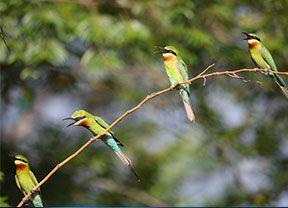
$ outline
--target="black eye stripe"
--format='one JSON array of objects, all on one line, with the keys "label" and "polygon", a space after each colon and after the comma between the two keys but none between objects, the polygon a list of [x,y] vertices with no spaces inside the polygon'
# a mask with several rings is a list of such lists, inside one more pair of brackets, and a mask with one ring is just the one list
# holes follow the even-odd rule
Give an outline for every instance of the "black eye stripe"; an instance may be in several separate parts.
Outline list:
[{"label": "black eye stripe", "polygon": [[174,54],[176,57],[176,53],[174,51],[170,50],[170,53]]},{"label": "black eye stripe", "polygon": [[256,37],[253,37],[260,42],[261,42],[260,38]]},{"label": "black eye stripe", "polygon": [[177,56],[175,52],[172,50],[164,50],[168,53],[171,53],[176,56]]},{"label": "black eye stripe", "polygon": [[28,162],[22,159],[18,158],[14,159],[22,162],[27,163],[28,163]]},{"label": "black eye stripe", "polygon": [[259,41],[260,42],[261,42],[260,38],[259,38],[255,36],[250,36],[249,40],[250,39],[254,39]]}]

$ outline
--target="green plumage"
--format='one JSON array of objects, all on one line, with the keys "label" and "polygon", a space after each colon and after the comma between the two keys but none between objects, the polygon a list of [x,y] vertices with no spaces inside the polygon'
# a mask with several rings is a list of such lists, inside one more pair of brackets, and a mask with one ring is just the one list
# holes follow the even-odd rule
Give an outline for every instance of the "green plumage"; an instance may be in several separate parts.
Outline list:
[{"label": "green plumage", "polygon": [[[277,72],[278,70],[274,61],[273,57],[261,41],[259,37],[257,35],[253,34],[243,33],[247,36],[246,40],[248,41],[249,47],[249,52],[253,61],[257,67],[264,69],[269,69]],[[272,77],[279,86],[285,96],[288,98],[288,86],[281,76],[277,75],[279,74],[270,73],[269,76]]]},{"label": "green plumage", "polygon": [[[27,158],[22,155],[16,155],[15,158],[16,171],[15,180],[18,187],[23,193],[25,195],[29,193],[38,183],[38,182],[35,176],[29,167],[29,162]],[[41,198],[40,193],[40,189],[32,195],[31,200],[32,204],[36,207],[43,207],[42,199]]]},{"label": "green plumage", "polygon": [[[189,79],[187,67],[185,63],[179,55],[177,49],[172,46],[167,46],[162,50],[162,54],[164,59],[164,66],[170,82],[172,86],[175,86],[180,83]],[[188,83],[186,84],[181,84],[179,89],[186,112],[188,118],[191,122],[195,122],[195,115],[194,115],[190,101],[190,92],[189,85]]]},{"label": "green plumage", "polygon": [[[82,126],[86,128],[95,136],[100,134],[108,128],[109,126],[101,117],[93,115],[84,110],[77,110],[72,114],[71,119],[74,119],[75,121],[74,125],[78,126]],[[137,178],[139,180],[138,176],[132,167],[132,163],[130,159],[126,156],[120,147],[120,146],[124,146],[115,135],[115,133],[111,130],[110,130],[105,134],[100,137],[100,138],[106,145],[110,147],[123,163],[130,168]]]}]

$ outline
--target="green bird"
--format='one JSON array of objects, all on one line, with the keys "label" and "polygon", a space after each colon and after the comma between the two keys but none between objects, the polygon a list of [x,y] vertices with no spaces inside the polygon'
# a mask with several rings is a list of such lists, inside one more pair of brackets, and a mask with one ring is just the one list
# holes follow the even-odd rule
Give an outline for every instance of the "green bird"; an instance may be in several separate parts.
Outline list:
[{"label": "green bird", "polygon": [[[15,180],[18,187],[22,192],[25,195],[29,193],[38,183],[38,182],[35,176],[31,170],[30,171],[29,163],[28,159],[24,156],[19,154],[12,158],[14,158],[14,162],[16,167],[16,171]],[[31,198],[30,199],[30,200],[34,206],[35,207],[43,207],[42,199],[41,198],[40,193],[40,189],[39,189],[34,193],[33,193]]]},{"label": "green bird", "polygon": [[[248,32],[242,32],[245,36],[244,40],[248,40],[247,41],[249,48],[249,52],[252,59],[255,65],[259,68],[272,70],[277,72],[278,71],[275,63],[270,53],[266,48],[260,39],[256,34],[246,33]],[[288,86],[282,78],[278,75],[273,73],[269,73],[269,76],[273,78],[280,88],[285,96],[288,98]]]},{"label": "green bird", "polygon": [[[100,117],[99,116],[95,116],[84,110],[80,109],[81,110],[76,110],[71,116],[71,117],[63,119],[64,120],[73,120],[73,122],[67,125],[66,128],[73,125],[76,126],[80,126],[84,127],[90,131],[93,135],[94,136],[101,134],[109,125]],[[109,146],[124,164],[125,165],[130,168],[130,169],[140,183],[140,179],[135,171],[132,166],[132,162],[124,153],[120,147],[124,146],[115,135],[114,131],[109,130],[106,134],[102,135],[100,138],[105,144]]]},{"label": "green bird", "polygon": [[[176,48],[172,46],[168,46],[164,47],[158,47],[160,52],[162,55],[164,60],[164,64],[165,70],[167,74],[171,84],[171,86],[175,86],[181,82],[185,81],[189,79],[187,67],[185,63],[179,55],[179,54]],[[182,84],[179,86],[179,90],[186,112],[188,118],[191,122],[195,122],[195,115],[194,115],[190,101],[190,92],[189,85],[188,83],[186,84]]]}]

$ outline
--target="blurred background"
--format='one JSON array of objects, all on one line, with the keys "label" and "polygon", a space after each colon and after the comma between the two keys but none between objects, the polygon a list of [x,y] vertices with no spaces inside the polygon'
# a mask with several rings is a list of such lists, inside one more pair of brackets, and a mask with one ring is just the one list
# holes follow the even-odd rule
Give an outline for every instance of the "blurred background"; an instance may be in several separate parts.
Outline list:
[{"label": "blurred background", "polygon": [[[288,59],[288,1],[250,0],[235,1],[225,0],[207,0],[197,1],[175,0],[158,1],[122,0],[109,1],[101,0],[5,0],[0,2],[1,23],[8,48],[1,41],[0,48],[1,74],[1,206],[16,206],[23,196],[16,186],[14,179],[15,167],[8,154],[21,153],[30,158],[31,168],[40,181],[53,167],[74,152],[91,137],[89,131],[79,127],[63,128],[67,123],[60,119],[70,116],[74,110],[82,108],[102,117],[110,123],[127,110],[135,105],[149,93],[168,87],[170,83],[164,71],[161,54],[155,53],[155,46],[172,45],[179,49],[180,54],[189,67],[190,78],[199,73],[207,66],[215,62],[214,70],[219,71],[254,67],[247,51],[247,43],[242,40],[242,31],[257,32],[273,56],[280,71],[287,71]],[[114,128],[115,132],[125,146],[124,151],[132,160],[142,182],[138,182],[112,151],[99,141],[94,143],[76,158],[53,175],[41,188],[45,203],[50,206],[95,205],[119,206],[146,205],[152,206],[257,205],[283,206],[288,204],[288,102],[273,81],[260,73],[241,74],[252,82],[245,83],[240,80],[222,76],[208,79],[205,87],[202,79],[191,83],[192,102],[197,118],[196,125],[188,123],[178,92],[170,92],[153,99]]]}]

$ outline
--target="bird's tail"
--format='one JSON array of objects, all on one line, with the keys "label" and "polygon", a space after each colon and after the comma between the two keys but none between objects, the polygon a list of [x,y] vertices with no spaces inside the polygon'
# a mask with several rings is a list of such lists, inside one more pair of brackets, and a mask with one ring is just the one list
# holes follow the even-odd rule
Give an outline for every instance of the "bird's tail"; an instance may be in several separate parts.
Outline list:
[{"label": "bird's tail", "polygon": [[39,193],[36,193],[35,196],[33,196],[32,202],[35,208],[36,207],[43,207],[43,205],[42,200]]},{"label": "bird's tail", "polygon": [[122,151],[118,151],[116,152],[115,150],[116,155],[118,156],[125,166],[129,167],[131,171],[135,176],[137,179],[139,183],[140,181],[140,179],[138,175],[134,169],[133,170],[132,162]]},{"label": "bird's tail", "polygon": [[185,109],[188,119],[192,122],[195,123],[195,115],[194,115],[190,101],[190,97],[189,92],[186,92],[188,91],[184,89],[180,89],[180,94],[182,98],[182,99]]},{"label": "bird's tail", "polygon": [[287,99],[288,97],[288,86],[286,82],[284,81],[282,77],[277,74],[273,74],[272,76],[276,82],[279,86],[283,93],[286,97]]}]

